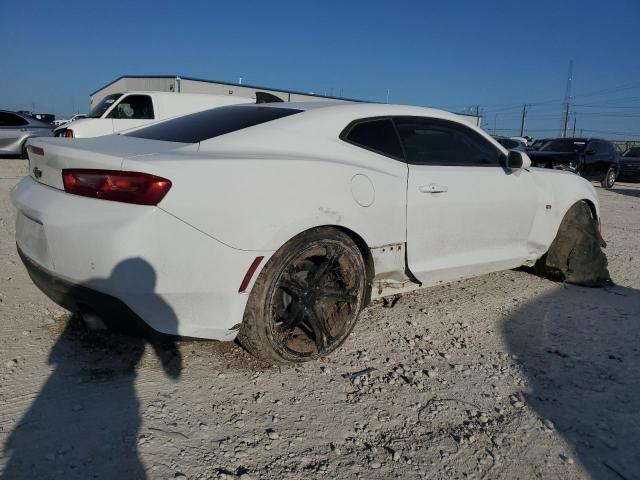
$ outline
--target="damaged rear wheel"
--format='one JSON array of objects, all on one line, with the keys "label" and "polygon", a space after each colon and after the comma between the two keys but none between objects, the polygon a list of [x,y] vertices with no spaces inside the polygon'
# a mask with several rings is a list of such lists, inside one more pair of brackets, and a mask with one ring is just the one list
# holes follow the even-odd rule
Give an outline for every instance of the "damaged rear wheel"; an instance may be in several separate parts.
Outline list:
[{"label": "damaged rear wheel", "polygon": [[556,236],[549,249],[535,264],[534,271],[539,274],[565,282],[589,286],[601,286],[612,282],[607,268],[608,262],[602,249],[606,245],[599,232],[597,221],[588,204],[584,201],[580,201],[572,206],[565,215]]},{"label": "damaged rear wheel", "polygon": [[263,360],[279,363],[299,363],[329,354],[343,343],[355,325],[365,297],[366,279],[366,267],[359,249],[349,236],[338,230],[330,228],[318,228],[299,235],[288,242],[271,258],[259,276],[249,298],[238,339],[242,345],[254,355]]}]

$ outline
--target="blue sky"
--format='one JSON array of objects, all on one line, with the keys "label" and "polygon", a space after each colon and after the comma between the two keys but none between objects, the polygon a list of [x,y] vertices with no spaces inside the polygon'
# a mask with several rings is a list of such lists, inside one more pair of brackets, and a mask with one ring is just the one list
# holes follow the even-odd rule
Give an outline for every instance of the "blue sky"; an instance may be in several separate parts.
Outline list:
[{"label": "blue sky", "polygon": [[519,128],[520,103],[531,103],[528,130],[533,136],[556,135],[561,124],[562,102],[570,60],[574,61],[573,90],[578,132],[593,135],[640,138],[640,4],[639,0],[579,1],[385,1],[283,1],[259,2],[171,1],[18,1],[0,0],[0,27],[3,34],[0,57],[3,67],[0,77],[0,108],[36,110],[64,115],[75,109],[87,111],[89,93],[123,74],[169,74],[236,82],[241,76],[244,83],[366,99],[384,102],[389,88],[391,102],[443,107],[458,111],[479,104],[486,128],[514,134]]}]

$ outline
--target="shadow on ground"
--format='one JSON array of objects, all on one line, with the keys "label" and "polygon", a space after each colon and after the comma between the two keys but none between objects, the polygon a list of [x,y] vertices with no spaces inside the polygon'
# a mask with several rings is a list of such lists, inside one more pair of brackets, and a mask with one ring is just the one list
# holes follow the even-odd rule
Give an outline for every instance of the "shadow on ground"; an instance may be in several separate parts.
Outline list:
[{"label": "shadow on ground", "polygon": [[[81,322],[73,316],[50,351],[48,361],[53,367],[51,374],[25,414],[10,434],[3,448],[7,463],[1,475],[2,480],[36,479],[145,479],[146,475],[137,451],[138,432],[141,421],[138,401],[135,391],[136,369],[144,353],[147,343],[152,346],[168,377],[176,379],[180,376],[182,359],[173,339],[151,337],[144,338],[113,334],[86,334]],[[117,265],[109,279],[94,279],[87,283],[92,287],[100,289],[101,284],[121,284],[133,283],[149,292],[155,290],[156,276],[152,266],[140,259],[130,259]],[[159,296],[156,301],[165,304],[164,319],[166,324],[177,321],[170,307]]]},{"label": "shadow on ground", "polygon": [[619,188],[615,188],[611,190],[614,193],[621,195],[633,197],[640,197],[640,187],[639,189]]},{"label": "shadow on ground", "polygon": [[621,287],[595,289],[573,286],[559,286],[557,290],[524,306],[504,323],[503,332],[512,353],[518,356],[531,390],[527,403],[542,417],[552,421],[558,431],[573,448],[578,459],[594,479],[620,478],[631,480],[640,477],[640,291]]}]

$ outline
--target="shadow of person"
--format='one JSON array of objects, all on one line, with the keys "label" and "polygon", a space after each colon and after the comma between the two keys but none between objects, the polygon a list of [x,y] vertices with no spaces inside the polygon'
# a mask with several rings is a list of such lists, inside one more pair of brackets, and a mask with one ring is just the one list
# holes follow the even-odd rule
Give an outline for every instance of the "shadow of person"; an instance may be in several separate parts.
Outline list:
[{"label": "shadow of person", "polygon": [[[74,478],[83,479],[146,479],[144,467],[137,453],[138,432],[141,421],[138,402],[135,392],[136,368],[145,351],[145,346],[148,342],[159,357],[165,374],[172,379],[178,379],[181,371],[181,357],[174,340],[150,334],[131,336],[114,333],[87,333],[78,317],[74,315],[68,322],[50,352],[48,362],[54,369],[26,413],[16,425],[4,445],[3,452],[8,459],[1,480]],[[86,298],[87,288],[104,292],[120,285],[133,286],[140,292],[153,293],[156,285],[156,275],[151,265],[138,257],[118,263],[108,279],[93,279],[80,286],[72,287],[58,302],[67,307],[79,306],[78,301]],[[171,308],[157,295],[151,300],[157,303],[165,324],[178,322]]]},{"label": "shadow of person", "polygon": [[540,416],[553,422],[557,430],[571,446],[591,478],[640,478],[640,369],[640,291],[617,286],[608,288],[595,289],[573,286],[565,286],[522,307],[503,324],[503,332],[510,349],[519,359],[530,388],[528,403]]}]

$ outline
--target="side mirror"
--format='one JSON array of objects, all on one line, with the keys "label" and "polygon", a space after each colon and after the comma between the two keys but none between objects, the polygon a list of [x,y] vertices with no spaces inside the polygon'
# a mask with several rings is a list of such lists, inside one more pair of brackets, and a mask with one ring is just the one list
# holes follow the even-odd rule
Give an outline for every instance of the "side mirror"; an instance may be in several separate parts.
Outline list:
[{"label": "side mirror", "polygon": [[508,170],[514,171],[518,171],[529,168],[531,165],[531,161],[528,155],[524,152],[516,150],[509,150],[505,165]]}]

